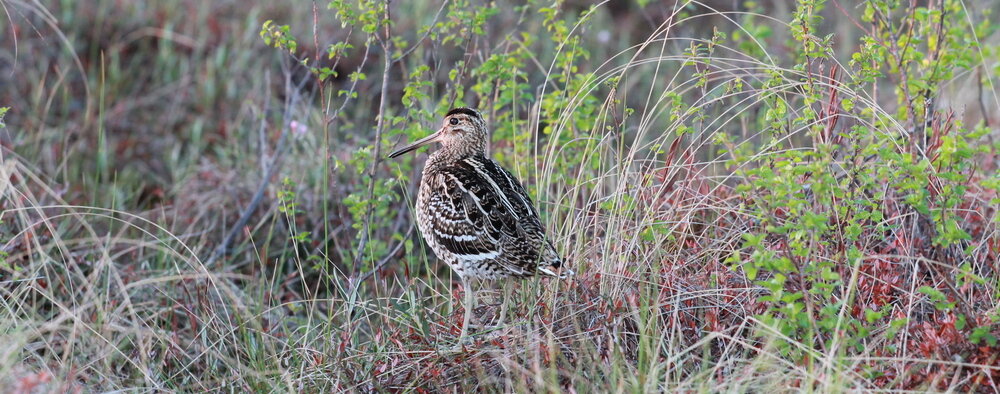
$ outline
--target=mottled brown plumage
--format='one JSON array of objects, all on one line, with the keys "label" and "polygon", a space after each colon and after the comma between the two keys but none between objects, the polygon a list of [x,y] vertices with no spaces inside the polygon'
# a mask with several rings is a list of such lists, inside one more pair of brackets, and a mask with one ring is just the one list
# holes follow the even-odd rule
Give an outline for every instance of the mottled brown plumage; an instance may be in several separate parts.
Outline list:
[{"label": "mottled brown plumage", "polygon": [[499,279],[509,277],[528,277],[541,273],[552,276],[564,277],[572,271],[559,271],[563,263],[546,234],[531,200],[521,184],[513,175],[487,156],[488,129],[479,112],[468,108],[455,108],[447,113],[442,128],[431,135],[392,153],[389,157],[396,157],[432,142],[440,142],[441,148],[431,154],[424,167],[416,207],[416,216],[419,228],[424,238],[436,255],[464,279],[469,278]]}]

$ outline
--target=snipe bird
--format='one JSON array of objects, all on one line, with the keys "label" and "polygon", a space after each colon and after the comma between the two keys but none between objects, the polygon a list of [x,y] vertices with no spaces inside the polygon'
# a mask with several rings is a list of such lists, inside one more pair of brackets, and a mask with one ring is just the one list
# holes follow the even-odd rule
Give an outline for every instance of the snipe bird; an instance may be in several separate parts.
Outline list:
[{"label": "snipe bird", "polygon": [[391,153],[389,157],[394,158],[436,141],[441,147],[430,155],[423,170],[416,206],[416,218],[421,234],[436,256],[452,268],[462,280],[466,295],[466,311],[460,341],[465,338],[473,303],[467,280],[471,278],[500,279],[511,277],[529,277],[538,274],[563,278],[573,272],[562,268],[563,262],[545,233],[534,205],[520,182],[508,171],[487,156],[488,128],[480,113],[472,108],[454,108],[446,114],[441,128],[430,135]]}]

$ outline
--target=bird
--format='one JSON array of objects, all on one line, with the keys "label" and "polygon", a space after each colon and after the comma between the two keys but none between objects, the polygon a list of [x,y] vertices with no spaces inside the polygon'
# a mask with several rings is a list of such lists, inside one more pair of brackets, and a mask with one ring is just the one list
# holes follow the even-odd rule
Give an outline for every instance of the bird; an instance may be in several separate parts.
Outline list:
[{"label": "bird", "polygon": [[448,110],[439,129],[431,134],[389,154],[388,158],[395,158],[432,143],[439,143],[440,147],[429,156],[424,165],[415,208],[417,225],[422,237],[437,257],[451,268],[460,278],[466,291],[465,315],[459,342],[465,339],[471,314],[472,294],[469,290],[468,280],[473,278],[493,280],[509,278],[525,278],[537,275],[565,278],[574,272],[563,267],[564,262],[548,237],[532,200],[519,180],[488,155],[489,129],[480,112],[473,108],[459,107]]}]

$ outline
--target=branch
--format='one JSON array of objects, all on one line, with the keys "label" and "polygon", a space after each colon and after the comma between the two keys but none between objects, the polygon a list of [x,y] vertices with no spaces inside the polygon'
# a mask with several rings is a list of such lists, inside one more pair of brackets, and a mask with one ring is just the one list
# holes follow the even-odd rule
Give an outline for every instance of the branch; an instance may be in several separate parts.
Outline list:
[{"label": "branch", "polygon": [[361,286],[359,285],[372,276],[386,265],[392,257],[396,255],[413,233],[414,227],[411,222],[411,225],[406,233],[389,253],[387,253],[385,257],[374,266],[372,270],[365,273],[358,277],[358,278],[354,283],[354,290]]},{"label": "branch", "polygon": [[406,57],[416,49],[422,41],[423,41],[427,38],[433,29],[434,26],[437,22],[443,9],[446,7],[449,1],[445,0],[437,12],[434,18],[430,24],[428,30],[424,32],[423,36],[415,42],[413,46],[412,46],[398,57],[392,61],[395,62],[399,61]]},{"label": "branch", "polygon": [[[229,252],[229,248],[235,238],[247,223],[262,201],[265,192],[277,170],[280,166],[290,125],[287,120],[290,116],[292,109],[298,100],[298,95],[293,93],[302,87],[301,85],[293,88],[291,81],[291,71],[286,68],[285,73],[285,84],[286,96],[282,119],[283,123],[278,141],[275,150],[274,156],[266,169],[259,186],[250,202],[242,212],[240,217],[227,233],[223,240],[206,261],[204,265],[209,266],[215,262],[218,258]],[[269,100],[265,99],[265,105],[260,127],[262,133],[266,126],[266,117],[269,107]]]},{"label": "branch", "polygon": [[361,238],[353,263],[353,273],[355,274],[360,271],[360,265],[368,242],[373,206],[371,202],[374,198],[375,174],[378,166],[381,162],[381,144],[385,123],[385,109],[387,101],[390,69],[393,62],[391,58],[391,37],[389,5],[387,0],[384,13],[384,37],[378,39],[384,54],[384,64],[381,85],[381,95],[379,105],[377,126],[374,141],[374,153],[373,160],[368,172],[369,180],[366,212],[364,217]]}]

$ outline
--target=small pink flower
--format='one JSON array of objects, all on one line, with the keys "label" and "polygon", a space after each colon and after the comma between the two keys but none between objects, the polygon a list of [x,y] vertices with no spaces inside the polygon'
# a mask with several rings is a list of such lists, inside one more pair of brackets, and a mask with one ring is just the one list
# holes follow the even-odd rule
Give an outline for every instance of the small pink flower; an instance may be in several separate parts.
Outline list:
[{"label": "small pink flower", "polygon": [[306,125],[295,120],[292,120],[289,124],[290,129],[296,137],[300,137],[304,135],[308,132],[308,128]]}]

